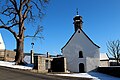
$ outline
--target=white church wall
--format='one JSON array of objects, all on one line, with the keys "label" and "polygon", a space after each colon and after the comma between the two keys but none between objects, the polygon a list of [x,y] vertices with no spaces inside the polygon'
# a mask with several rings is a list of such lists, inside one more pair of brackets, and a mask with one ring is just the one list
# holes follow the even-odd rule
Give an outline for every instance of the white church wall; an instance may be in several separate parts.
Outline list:
[{"label": "white church wall", "polygon": [[87,64],[86,68],[86,72],[87,72],[97,69],[97,68],[100,64],[100,60],[97,58],[91,58],[87,57],[86,60],[86,66]]},{"label": "white church wall", "polygon": [[78,46],[81,46],[82,48],[83,53],[85,57],[99,57],[99,51],[98,47],[97,47],[86,37],[82,31],[81,30],[79,34],[78,31],[75,36],[76,41],[75,39],[73,43],[74,44]]},{"label": "white church wall", "polygon": [[[65,50],[64,54],[65,52],[65,54],[62,55],[65,56],[67,65],[67,69],[73,72],[74,70],[76,72],[75,68],[76,69],[77,62],[76,64],[77,60],[77,57],[78,59],[77,54],[72,54],[75,53],[73,50]],[[66,55],[66,53],[67,53],[67,54]]]},{"label": "white church wall", "polygon": [[84,69],[86,73],[86,58],[79,58],[77,61],[77,67],[76,65],[77,69],[77,72],[79,72],[79,64],[82,63],[84,64]]},{"label": "white church wall", "polygon": [[[83,62],[85,66],[89,66],[85,64],[86,60],[85,59],[81,60],[83,59],[80,60],[79,55],[79,51],[82,51],[83,53],[83,58],[89,57],[94,58],[99,58],[99,51],[98,47],[97,47],[86,37],[82,31],[81,30],[79,34],[78,31],[77,31],[67,45],[63,48],[62,52],[64,57],[66,57],[67,61],[68,70],[70,70],[74,72],[79,72],[79,63],[82,63]],[[95,65],[98,65],[96,62]],[[87,70],[89,70],[88,67]]]}]

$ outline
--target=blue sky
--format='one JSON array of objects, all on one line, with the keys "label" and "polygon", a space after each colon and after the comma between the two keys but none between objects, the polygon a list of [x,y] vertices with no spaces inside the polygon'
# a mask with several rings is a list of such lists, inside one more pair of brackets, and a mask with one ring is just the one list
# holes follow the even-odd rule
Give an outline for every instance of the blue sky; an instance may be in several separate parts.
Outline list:
[{"label": "blue sky", "polygon": [[[35,52],[40,53],[44,53],[48,52],[52,54],[59,54],[61,53],[61,49],[66,43],[74,32],[73,19],[76,14],[76,8],[78,8],[79,14],[80,15],[83,17],[83,30],[95,43],[101,47],[100,50],[100,52],[107,52],[107,48],[106,45],[107,41],[113,40],[120,39],[120,0],[50,0],[50,2],[46,9],[46,14],[42,20],[43,21],[39,21],[44,28],[42,35],[43,35],[45,39],[43,40],[35,40],[34,51]],[[6,49],[11,50],[15,49],[16,45],[15,40],[10,32],[2,29],[0,31],[2,34],[6,47]],[[31,48],[31,44],[32,40],[30,39],[25,39],[25,52],[30,52]],[[25,34],[35,31],[28,26],[31,26],[26,24],[26,26],[30,28],[26,28],[27,30],[25,33]]]}]

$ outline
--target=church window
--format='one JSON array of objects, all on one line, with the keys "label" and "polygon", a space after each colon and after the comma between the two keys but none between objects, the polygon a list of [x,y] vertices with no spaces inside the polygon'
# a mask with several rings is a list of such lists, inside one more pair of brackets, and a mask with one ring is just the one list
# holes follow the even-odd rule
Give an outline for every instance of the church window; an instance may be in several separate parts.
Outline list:
[{"label": "church window", "polygon": [[80,33],[80,31],[77,32]]},{"label": "church window", "polygon": [[83,52],[81,51],[79,51],[79,58],[83,58]]}]

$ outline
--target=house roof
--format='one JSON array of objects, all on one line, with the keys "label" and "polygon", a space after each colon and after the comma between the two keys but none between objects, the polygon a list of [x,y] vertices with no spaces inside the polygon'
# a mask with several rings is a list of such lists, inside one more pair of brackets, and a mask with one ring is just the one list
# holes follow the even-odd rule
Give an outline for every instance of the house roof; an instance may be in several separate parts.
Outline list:
[{"label": "house roof", "polygon": [[61,50],[68,44],[75,34],[78,30],[82,31],[85,36],[92,42],[92,44],[99,48],[101,48],[91,40],[82,29],[78,29],[77,31],[73,33],[73,34],[65,45],[65,46],[62,47]]},{"label": "house roof", "polygon": [[101,61],[104,60],[109,60],[109,59],[106,53],[101,53],[100,55],[100,59]]}]

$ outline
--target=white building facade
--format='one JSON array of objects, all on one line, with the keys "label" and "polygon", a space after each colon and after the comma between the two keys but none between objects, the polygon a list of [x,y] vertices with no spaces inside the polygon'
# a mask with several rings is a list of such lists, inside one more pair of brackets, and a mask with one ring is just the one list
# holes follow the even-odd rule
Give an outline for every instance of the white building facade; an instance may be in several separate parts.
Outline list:
[{"label": "white building facade", "polygon": [[100,62],[100,55],[99,48],[101,48],[94,43],[93,42],[84,32],[82,29],[82,17],[78,15],[77,14],[74,18],[74,23],[75,31],[74,33],[64,47],[61,49],[64,57],[66,58],[67,62],[67,69],[72,72],[88,72],[94,70],[99,66]]},{"label": "white building facade", "polygon": [[5,46],[1,33],[0,34],[0,50],[5,50]]}]

